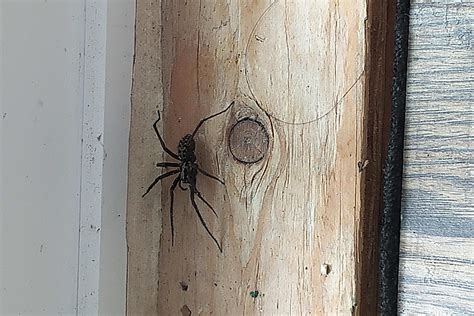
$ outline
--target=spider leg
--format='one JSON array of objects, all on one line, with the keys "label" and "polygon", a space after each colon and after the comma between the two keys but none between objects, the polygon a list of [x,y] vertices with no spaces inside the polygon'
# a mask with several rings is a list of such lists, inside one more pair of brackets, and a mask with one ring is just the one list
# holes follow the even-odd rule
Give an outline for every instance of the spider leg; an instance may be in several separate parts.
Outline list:
[{"label": "spider leg", "polygon": [[179,158],[177,154],[176,154],[167,147],[157,128],[157,123],[160,121],[161,117],[159,111],[158,112],[158,118],[153,125],[153,127],[157,136],[164,151],[170,155],[172,157],[178,160],[179,160]]},{"label": "spider leg", "polygon": [[202,169],[198,166],[197,168],[199,172],[200,172],[204,175],[217,181],[224,185],[225,184],[224,181],[218,178],[217,177],[210,174],[204,170]]},{"label": "spider leg", "polygon": [[155,165],[158,167],[179,167],[180,165],[179,163],[169,162],[159,162]]},{"label": "spider leg", "polygon": [[235,101],[232,101],[225,109],[206,118],[202,119],[196,127],[192,134],[193,138],[199,129],[203,124],[205,122],[208,120],[213,118],[224,113],[233,105],[234,105]]},{"label": "spider leg", "polygon": [[218,216],[218,215],[214,209],[208,201],[206,200],[205,199],[200,192],[196,189],[195,190],[195,191],[199,199],[207,205],[212,211],[215,215],[217,218]]},{"label": "spider leg", "polygon": [[174,191],[176,187],[180,180],[180,178],[178,175],[173,182],[170,188],[170,221],[171,231],[171,235],[172,247],[174,244],[174,232],[173,213],[174,193]]},{"label": "spider leg", "polygon": [[197,214],[199,219],[207,232],[209,235],[213,240],[217,246],[220,252],[222,253],[222,249],[216,238],[214,237],[208,228],[201,214],[195,201],[195,196],[194,196],[196,192],[194,188],[192,187],[191,186],[190,196],[192,204]]},{"label": "spider leg", "polygon": [[165,178],[170,176],[174,174],[176,174],[180,172],[179,168],[178,170],[173,170],[165,173],[157,177],[142,196],[142,197],[146,196],[149,192],[157,183]]}]

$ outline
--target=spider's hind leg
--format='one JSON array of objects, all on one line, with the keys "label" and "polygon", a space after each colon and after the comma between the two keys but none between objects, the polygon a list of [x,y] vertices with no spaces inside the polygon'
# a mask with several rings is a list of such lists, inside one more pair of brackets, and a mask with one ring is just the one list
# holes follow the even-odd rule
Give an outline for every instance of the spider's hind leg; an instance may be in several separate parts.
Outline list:
[{"label": "spider's hind leg", "polygon": [[179,168],[178,170],[173,170],[165,173],[157,177],[142,196],[143,197],[145,197],[156,184],[160,181],[174,174],[176,174],[180,172]]},{"label": "spider's hind leg", "polygon": [[209,207],[216,217],[218,217],[218,215],[212,206],[202,195],[196,188],[195,191],[199,199]]},{"label": "spider's hind leg", "polygon": [[180,181],[180,177],[178,175],[173,182],[170,188],[170,221],[171,233],[171,237],[172,247],[174,244],[174,230],[173,213],[174,195],[174,191]]},{"label": "spider's hind leg", "polygon": [[201,214],[195,201],[195,194],[197,194],[194,188],[192,187],[191,186],[190,195],[191,202],[193,206],[193,207],[196,212],[199,219],[201,223],[202,224],[209,235],[215,243],[217,246],[220,252],[222,253],[222,249],[220,245],[217,240],[210,231],[205,222]]},{"label": "spider's hind leg", "polygon": [[219,182],[224,185],[225,185],[224,181],[220,179],[213,175],[212,175],[204,170],[198,166],[197,168],[199,172],[200,172],[204,175]]}]

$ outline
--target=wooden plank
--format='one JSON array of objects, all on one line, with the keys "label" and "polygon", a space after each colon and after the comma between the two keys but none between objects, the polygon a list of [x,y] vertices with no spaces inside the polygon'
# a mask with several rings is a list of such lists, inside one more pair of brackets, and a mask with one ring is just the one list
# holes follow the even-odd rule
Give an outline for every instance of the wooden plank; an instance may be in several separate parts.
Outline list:
[{"label": "wooden plank", "polygon": [[136,20],[135,53],[132,86],[132,104],[129,151],[129,167],[127,217],[127,246],[128,250],[127,269],[127,315],[157,315],[158,260],[161,231],[161,199],[159,194],[155,194],[146,199],[141,198],[150,176],[156,172],[153,162],[163,154],[155,142],[157,138],[150,131],[158,108],[162,109],[162,93],[160,41],[161,35],[161,0],[152,0],[150,1],[137,1],[136,8]]},{"label": "wooden plank", "polygon": [[[368,11],[386,18],[387,2],[377,10],[364,0],[336,3],[329,1],[237,1],[229,2],[164,0],[137,3],[136,58],[134,76],[127,235],[129,246],[129,257],[127,310],[128,314],[286,314],[348,314],[374,311],[375,306],[374,265],[376,218],[372,217],[379,202],[380,174],[386,99],[387,47],[374,49],[376,34],[385,39],[388,35],[386,22],[366,16]],[[206,123],[196,136],[198,162],[203,168],[225,180],[225,186],[202,176],[198,176],[198,188],[219,214],[218,219],[198,200],[199,207],[211,231],[224,248],[221,254],[198,220],[189,198],[189,191],[176,190],[174,202],[174,219],[175,239],[172,247],[169,217],[171,180],[166,180],[142,200],[141,194],[161,171],[153,166],[164,158],[152,128],[157,108],[164,109],[159,127],[163,131],[167,145],[175,151],[181,137],[193,130],[199,120],[226,107],[232,101],[237,102],[229,112]],[[367,26],[372,28],[367,36]]]},{"label": "wooden plank", "polygon": [[[362,12],[350,12],[327,3],[309,4],[279,1],[241,2],[241,6],[205,2],[179,3],[164,0],[163,69],[167,109],[165,131],[180,130],[189,133],[201,118],[221,109],[233,99],[239,100],[229,120],[216,120],[208,124],[199,138],[202,150],[198,150],[198,157],[210,157],[201,161],[205,168],[226,179],[226,187],[207,181],[201,181],[201,190],[219,211],[219,220],[206,216],[211,228],[223,243],[225,256],[220,254],[197,221],[187,195],[179,193],[176,203],[176,247],[170,250],[169,223],[165,222],[160,254],[159,271],[158,307],[161,314],[175,314],[183,308],[197,314],[250,314],[263,313],[299,314],[310,311],[322,313],[350,312],[355,303],[354,274],[355,263],[354,248],[355,226],[358,219],[353,210],[358,207],[358,156],[357,127],[360,122],[360,105],[363,98],[363,87],[359,79],[363,71],[363,34],[364,6],[356,5]],[[258,117],[270,136],[270,147],[265,159],[250,166],[237,163],[224,149],[226,132],[242,116]],[[167,133],[168,143],[176,145],[182,133]],[[355,84],[354,88],[336,109],[335,104]],[[326,264],[329,268],[326,275],[321,275],[321,266]],[[180,282],[188,284],[187,292],[182,290]],[[170,202],[164,190],[165,208]],[[255,299],[251,294],[256,291],[260,293]]]},{"label": "wooden plank", "polygon": [[371,315],[376,314],[378,307],[378,269],[374,268],[378,266],[379,245],[378,241],[379,231],[379,213],[383,206],[382,195],[383,170],[388,142],[390,124],[392,79],[393,75],[394,38],[396,5],[395,1],[368,1],[367,10],[368,14],[366,24],[367,39],[366,74],[366,92],[363,123],[364,137],[362,147],[362,157],[367,157],[361,163],[362,170],[361,175],[361,213],[358,244],[356,250],[358,256],[357,261],[356,282],[358,287],[357,294],[362,296],[358,299],[359,304],[356,310],[360,315]]},{"label": "wooden plank", "polygon": [[410,18],[410,34],[407,94],[406,131],[401,238],[401,251],[399,285],[399,308],[402,314],[472,314],[474,308],[474,211],[472,148],[474,114],[473,109],[474,62],[472,46],[472,27],[474,23],[474,6],[472,2],[463,3],[458,1],[448,4],[443,1],[413,1]]}]

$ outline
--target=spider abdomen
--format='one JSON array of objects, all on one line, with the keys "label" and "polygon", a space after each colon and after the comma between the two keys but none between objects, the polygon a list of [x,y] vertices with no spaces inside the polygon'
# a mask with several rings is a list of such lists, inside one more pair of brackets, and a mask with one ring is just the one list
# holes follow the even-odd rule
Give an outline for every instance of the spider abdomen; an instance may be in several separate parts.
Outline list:
[{"label": "spider abdomen", "polygon": [[180,141],[178,147],[178,156],[181,161],[186,162],[184,161],[189,161],[193,162],[196,160],[195,153],[195,142],[192,135],[188,134],[183,137]]},{"label": "spider abdomen", "polygon": [[183,162],[181,165],[180,170],[180,174],[181,182],[189,184],[194,185],[196,184],[197,168],[196,164],[193,162],[187,161],[189,162]]}]

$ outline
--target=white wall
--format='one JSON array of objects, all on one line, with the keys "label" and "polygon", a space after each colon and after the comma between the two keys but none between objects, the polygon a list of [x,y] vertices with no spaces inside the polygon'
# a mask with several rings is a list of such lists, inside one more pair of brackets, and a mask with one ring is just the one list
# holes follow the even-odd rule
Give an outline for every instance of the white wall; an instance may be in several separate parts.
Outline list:
[{"label": "white wall", "polygon": [[19,314],[54,314],[115,315],[124,314],[126,269],[125,218],[127,171],[128,138],[134,18],[134,2],[126,0],[0,0],[0,267],[0,315]]}]

